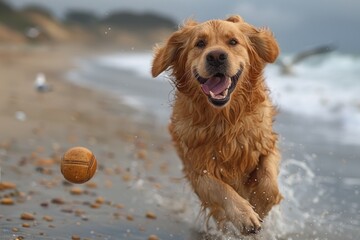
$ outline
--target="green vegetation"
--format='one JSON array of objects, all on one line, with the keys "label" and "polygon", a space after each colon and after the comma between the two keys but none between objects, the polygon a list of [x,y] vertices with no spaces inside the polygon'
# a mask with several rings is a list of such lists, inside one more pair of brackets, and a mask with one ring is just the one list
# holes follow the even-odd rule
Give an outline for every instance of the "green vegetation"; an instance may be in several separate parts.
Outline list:
[{"label": "green vegetation", "polygon": [[102,23],[114,27],[118,27],[126,29],[136,29],[143,30],[153,28],[176,28],[176,23],[172,20],[168,18],[152,13],[137,14],[132,12],[124,11],[116,12],[110,14],[100,21]]},{"label": "green vegetation", "polygon": [[0,23],[7,25],[9,27],[21,32],[23,32],[30,27],[34,26],[33,22],[29,19],[13,9],[10,5],[5,2],[0,0]]},{"label": "green vegetation", "polygon": [[67,12],[65,16],[65,23],[69,25],[74,24],[79,25],[85,27],[92,27],[98,24],[99,20],[97,16],[94,13],[86,11],[78,10],[71,10]]},{"label": "green vegetation", "polygon": [[14,12],[13,8],[8,4],[5,2],[1,0],[0,1],[0,14],[9,13]]},{"label": "green vegetation", "polygon": [[29,5],[24,8],[22,12],[27,13],[36,13],[44,16],[50,19],[54,18],[51,12],[51,11],[41,6],[37,5]]}]

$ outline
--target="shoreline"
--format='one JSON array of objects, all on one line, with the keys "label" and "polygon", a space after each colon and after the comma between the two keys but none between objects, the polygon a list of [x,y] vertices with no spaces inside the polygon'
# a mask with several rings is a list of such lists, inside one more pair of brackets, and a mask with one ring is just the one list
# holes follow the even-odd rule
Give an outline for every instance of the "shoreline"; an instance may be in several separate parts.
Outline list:
[{"label": "shoreline", "polygon": [[[117,97],[97,89],[79,86],[65,79],[67,72],[76,68],[71,59],[92,57],[108,53],[111,49],[90,49],[73,46],[49,46],[44,48],[27,50],[0,50],[0,69],[2,73],[0,93],[0,155],[1,181],[16,184],[14,188],[0,191],[0,200],[7,196],[13,199],[13,205],[0,205],[0,235],[7,239],[23,236],[27,239],[70,239],[74,234],[86,239],[122,238],[131,239],[146,239],[151,235],[156,235],[161,239],[217,239],[217,236],[204,236],[196,225],[198,203],[182,175],[181,164],[173,148],[165,125],[155,121],[152,117],[121,102]],[[299,228],[284,235],[297,239],[315,239],[313,229],[318,237],[351,239],[359,232],[356,221],[360,219],[352,214],[360,184],[357,183],[360,151],[359,147],[347,145],[342,146],[335,142],[326,141],[326,136],[313,131],[320,127],[326,129],[334,126],[303,119],[287,113],[280,113],[276,120],[276,130],[280,135],[280,142],[283,158],[280,180],[286,198],[281,207],[285,219],[279,223],[294,228],[297,223],[306,225],[306,230]],[[62,155],[68,148],[79,145],[87,147],[95,153],[99,164],[98,171],[89,184],[75,185],[66,183],[60,173],[59,162]],[[40,71],[44,73],[53,91],[41,93],[35,91],[33,85],[36,74]],[[286,230],[278,226],[273,230],[272,222],[268,221],[264,234],[274,236]],[[345,216],[338,221],[317,219],[322,214],[336,216],[340,214]],[[34,221],[20,220],[20,214],[24,212],[31,212],[35,217]],[[115,76],[125,80],[137,77],[125,72],[121,74]],[[20,111],[25,114],[25,119],[15,115]],[[333,231],[335,225],[340,223],[340,231]],[[155,215],[155,219],[146,217],[149,212]],[[71,194],[76,188],[80,189],[80,194]],[[45,215],[52,217],[53,221],[44,220]],[[347,235],[340,235],[346,229]],[[103,79],[96,76],[94,81]],[[24,227],[24,222],[31,226]],[[274,223],[280,220],[275,217]],[[345,200],[346,205],[340,203]]]},{"label": "shoreline", "polygon": [[[180,221],[173,211],[181,211],[181,205],[170,211],[159,205],[157,201],[170,201],[171,196],[161,197],[169,186],[184,186],[176,156],[170,146],[171,144],[165,126],[160,126],[146,118],[137,118],[138,112],[105,93],[75,85],[64,79],[64,73],[72,69],[71,58],[98,53],[82,49],[80,53],[67,46],[63,46],[39,51],[23,52],[0,51],[0,69],[2,76],[0,94],[0,161],[1,177],[0,182],[14,186],[0,191],[0,199],[11,198],[12,204],[0,204],[0,222],[1,228],[0,239],[9,239],[19,235],[28,239],[69,239],[75,233],[82,238],[99,239],[114,236],[126,236],[131,239],[145,239],[149,236],[156,235],[163,240],[172,234],[174,239],[181,239],[184,234],[176,227],[180,225],[184,229],[191,229],[185,222]],[[61,175],[59,164],[62,154],[69,148],[75,146],[84,146],[92,150],[97,157],[99,166],[97,172],[89,184],[76,185],[67,183]],[[37,72],[43,72],[53,90],[45,93],[36,92],[33,85]],[[20,215],[25,212],[31,213],[36,219],[29,221],[21,220]],[[24,117],[16,119],[16,113],[21,111]],[[75,187],[79,190],[79,194],[71,194]],[[44,216],[51,216],[52,222],[47,221]],[[149,211],[154,217],[147,217]]]}]

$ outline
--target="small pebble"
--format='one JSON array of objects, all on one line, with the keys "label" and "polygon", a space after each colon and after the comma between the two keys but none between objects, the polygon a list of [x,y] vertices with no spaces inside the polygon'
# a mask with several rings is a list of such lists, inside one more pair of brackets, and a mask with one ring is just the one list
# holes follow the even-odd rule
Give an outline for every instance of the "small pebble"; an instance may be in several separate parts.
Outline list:
[{"label": "small pebble", "polygon": [[100,208],[101,205],[96,203],[92,203],[91,205],[90,203],[90,207],[95,209]]},{"label": "small pebble", "polygon": [[55,198],[50,201],[54,204],[56,204],[61,205],[65,203],[65,201],[63,199],[59,198]]},{"label": "small pebble", "polygon": [[133,176],[129,173],[124,173],[124,175],[122,177],[123,181],[128,182],[132,180],[133,178]]},{"label": "small pebble", "polygon": [[21,214],[20,218],[23,220],[34,220],[35,218],[33,215],[33,214],[26,212],[25,212]]},{"label": "small pebble", "polygon": [[94,201],[98,204],[103,204],[105,201],[106,200],[102,197],[99,197]]},{"label": "small pebble", "polygon": [[11,189],[15,189],[16,188],[16,184],[15,184],[11,182],[0,182],[0,191]]},{"label": "small pebble", "polygon": [[147,151],[144,149],[142,149],[138,151],[137,154],[137,158],[142,160],[146,160],[148,155]]},{"label": "small pebble", "polygon": [[12,232],[18,232],[20,230],[18,228],[14,227],[12,228]]},{"label": "small pebble", "polygon": [[81,240],[80,236],[76,235],[72,235],[72,240]]},{"label": "small pebble", "polygon": [[160,238],[158,236],[154,235],[150,235],[148,238],[148,240],[160,240]]},{"label": "small pebble", "polygon": [[119,203],[120,204],[115,204],[114,207],[119,209],[123,209],[124,207],[124,205]]},{"label": "small pebble", "polygon": [[43,217],[43,221],[44,220],[48,222],[52,222],[53,220],[54,219],[50,216],[46,215]]},{"label": "small pebble", "polygon": [[24,223],[23,222],[22,227],[29,228],[30,226],[30,224],[26,223]]},{"label": "small pebble", "polygon": [[83,194],[83,190],[82,189],[77,187],[73,187],[72,189],[71,187],[70,193],[73,195],[79,195]]},{"label": "small pebble", "polygon": [[9,197],[6,197],[2,198],[0,203],[4,205],[13,205],[14,203],[13,199]]},{"label": "small pebble", "polygon": [[146,216],[146,218],[152,219],[156,219],[157,217],[155,214],[155,213],[148,211],[145,216]]}]

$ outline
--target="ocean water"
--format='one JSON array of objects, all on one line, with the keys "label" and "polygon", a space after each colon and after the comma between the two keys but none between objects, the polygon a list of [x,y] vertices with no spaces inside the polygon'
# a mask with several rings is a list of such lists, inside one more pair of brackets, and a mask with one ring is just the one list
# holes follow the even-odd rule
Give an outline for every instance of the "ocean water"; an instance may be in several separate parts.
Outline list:
[{"label": "ocean water", "polygon": [[[272,97],[275,104],[283,111],[287,111],[291,113],[298,114],[303,117],[317,118],[324,121],[338,123],[344,135],[342,140],[353,143],[360,144],[360,56],[355,56],[336,53],[325,56],[313,57],[308,60],[293,67],[293,74],[286,76],[280,74],[279,68],[276,64],[268,65],[265,72],[268,85],[272,92]],[[144,52],[142,53],[128,53],[116,54],[99,58],[98,63],[103,66],[131,71],[144,78],[151,79],[150,75],[152,54]],[[168,80],[163,76],[156,79],[158,80]],[[284,59],[292,57],[288,55]]]},{"label": "ocean water", "polygon": [[[254,239],[360,239],[360,73],[360,56],[345,54],[335,52],[324,56],[316,56],[294,66],[292,75],[282,75],[277,64],[268,65],[265,71],[266,79],[274,103],[279,107],[280,113],[274,126],[280,135],[280,143],[283,156],[279,181],[285,200],[266,219],[262,233]],[[81,59],[77,61],[78,69],[68,74],[69,79],[78,84],[106,91],[119,97],[119,100],[153,116],[161,124],[166,124],[171,110],[173,88],[164,74],[153,80],[150,74],[152,54],[148,52],[122,52],[90,59]],[[196,200],[183,199],[180,195],[169,197],[165,195],[148,193],[166,208],[171,208],[175,200],[179,204],[187,204],[188,211],[180,217],[191,225],[198,208],[194,207]],[[239,239],[233,236],[220,236],[214,231],[210,236],[202,236],[197,239]],[[286,55],[284,59],[290,59],[292,55]],[[167,190],[171,191],[171,183]]]}]

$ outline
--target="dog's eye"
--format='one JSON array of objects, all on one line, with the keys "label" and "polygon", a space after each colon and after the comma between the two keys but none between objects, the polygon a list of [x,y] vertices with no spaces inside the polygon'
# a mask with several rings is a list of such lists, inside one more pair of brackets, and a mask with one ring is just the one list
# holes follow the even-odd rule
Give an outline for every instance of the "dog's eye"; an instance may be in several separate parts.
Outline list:
[{"label": "dog's eye", "polygon": [[231,39],[229,42],[230,45],[234,46],[238,44],[238,41],[235,39]]},{"label": "dog's eye", "polygon": [[197,41],[197,42],[195,46],[199,48],[204,48],[206,46],[206,42],[204,40],[201,40]]}]

